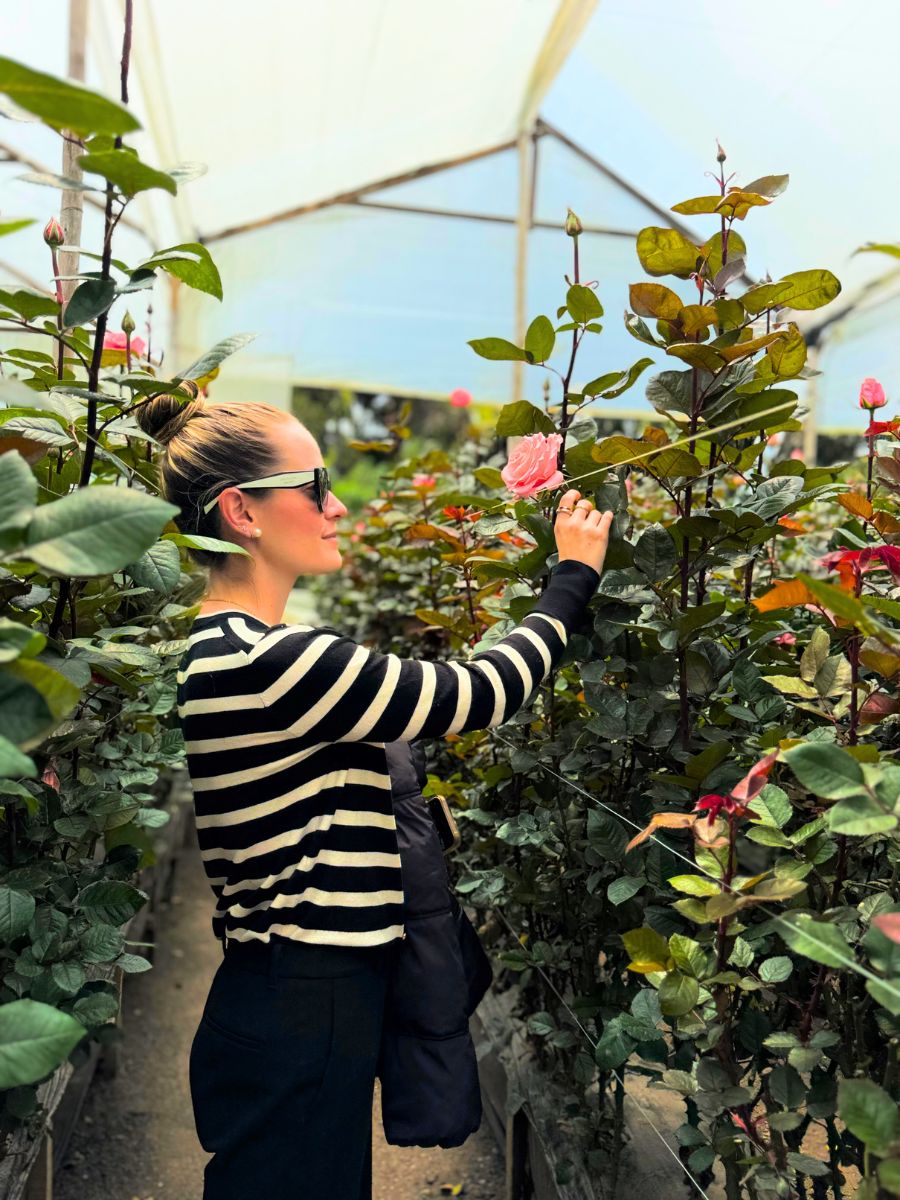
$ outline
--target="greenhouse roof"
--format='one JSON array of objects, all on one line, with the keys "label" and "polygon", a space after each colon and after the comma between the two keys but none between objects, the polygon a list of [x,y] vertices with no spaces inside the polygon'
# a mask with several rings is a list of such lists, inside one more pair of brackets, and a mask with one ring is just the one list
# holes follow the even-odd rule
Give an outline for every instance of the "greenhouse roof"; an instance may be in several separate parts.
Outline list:
[{"label": "greenhouse roof", "polygon": [[[155,320],[176,362],[226,333],[253,329],[259,337],[221,378],[275,397],[303,383],[441,396],[462,385],[482,401],[505,402],[511,397],[511,367],[477,358],[465,342],[478,336],[516,337],[517,216],[528,216],[526,315],[553,311],[563,298],[571,248],[560,227],[570,205],[589,229],[582,239],[582,277],[595,280],[606,310],[604,335],[583,356],[583,381],[642,357],[621,323],[630,284],[643,277],[632,239],[639,228],[673,220],[672,203],[709,191],[718,137],[738,184],[767,173],[791,173],[790,187],[768,209],[753,211],[740,228],[749,243],[747,270],[755,279],[821,265],[842,279],[843,294],[821,311],[801,315],[806,329],[855,307],[853,316],[831,323],[820,348],[817,410],[822,429],[852,427],[860,378],[878,375],[891,391],[900,372],[900,340],[891,334],[900,312],[900,280],[890,257],[854,251],[866,242],[896,242],[900,165],[891,84],[900,10],[886,0],[854,6],[810,0],[727,8],[706,0],[677,11],[660,0],[458,0],[452,7],[411,0],[256,1],[251,14],[206,0],[136,4],[130,102],[145,129],[133,142],[155,166],[200,160],[210,169],[172,200],[155,192],[138,197],[128,212],[142,231],[123,229],[122,255],[202,238],[220,263],[225,302],[181,292],[176,321]],[[55,0],[37,0],[8,14],[4,52],[41,70],[67,74],[67,6]],[[91,0],[86,82],[116,96],[123,6],[114,0]],[[59,140],[39,126],[4,121],[0,141],[10,154],[59,171]],[[43,246],[27,229],[0,244],[0,272],[49,283]],[[22,164],[10,161],[2,169],[4,216],[49,215],[58,197],[15,178]],[[544,372],[525,370],[522,394],[538,400]],[[650,414],[639,386],[615,403]],[[683,218],[700,240],[713,232],[712,217]],[[99,217],[90,214],[81,243],[90,246]]]}]

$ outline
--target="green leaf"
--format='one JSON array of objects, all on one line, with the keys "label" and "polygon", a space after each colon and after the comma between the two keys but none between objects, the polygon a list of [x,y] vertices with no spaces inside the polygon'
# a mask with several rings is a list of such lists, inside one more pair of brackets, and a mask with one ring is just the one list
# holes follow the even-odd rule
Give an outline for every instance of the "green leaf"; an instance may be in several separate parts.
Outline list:
[{"label": "green leaf", "polygon": [[59,303],[52,297],[28,288],[16,288],[0,288],[0,307],[16,313],[28,321],[42,315],[55,317],[59,309]]},{"label": "green leaf", "polygon": [[131,151],[122,148],[93,152],[80,156],[79,163],[83,171],[101,175],[128,197],[147,190],[162,189],[173,195],[177,195],[177,184],[171,176],[144,163]]},{"label": "green leaf", "polygon": [[88,885],[78,894],[76,902],[92,922],[115,926],[122,925],[141,908],[148,899],[147,894],[132,885],[120,880],[101,880]]},{"label": "green leaf", "polygon": [[602,306],[595,292],[590,288],[583,285],[575,284],[568,289],[566,300],[566,306],[573,320],[579,324],[584,324],[595,319],[603,314]]},{"label": "green leaf", "polygon": [[900,1157],[895,1157],[878,1163],[877,1171],[878,1181],[883,1189],[894,1194],[900,1194]]},{"label": "green leaf", "polygon": [[595,1061],[602,1070],[614,1070],[620,1066],[626,1061],[634,1047],[634,1042],[622,1029],[616,1018],[606,1025],[594,1051]]},{"label": "green leaf", "polygon": [[802,786],[817,796],[832,799],[840,799],[863,792],[865,787],[863,774],[859,764],[854,757],[838,746],[822,743],[803,743],[786,751],[784,757]]},{"label": "green leaf", "polygon": [[484,338],[467,341],[476,353],[483,358],[496,361],[529,361],[529,357],[525,350],[502,338]]},{"label": "green leaf", "polygon": [[653,582],[658,582],[668,577],[675,568],[677,560],[677,551],[675,543],[671,535],[665,527],[659,524],[651,524],[644,530],[635,546],[634,553],[634,566]]},{"label": "green leaf", "polygon": [[876,638],[888,646],[900,644],[900,631],[877,621],[855,597],[842,589],[798,571],[797,579],[804,584],[820,604],[855,625],[859,630]]},{"label": "green leaf", "polygon": [[115,960],[114,965],[118,966],[127,974],[146,972],[152,968],[152,964],[148,959],[141,955],[129,954],[123,954]]},{"label": "green leaf", "polygon": [[660,339],[654,337],[645,322],[639,317],[625,310],[624,321],[626,329],[636,340],[655,347],[662,348],[666,344]]},{"label": "green leaf", "polygon": [[68,1056],[85,1035],[85,1028],[72,1016],[49,1005],[28,998],[4,1003],[0,1008],[0,1090],[37,1082],[51,1074]]},{"label": "green leaf", "polygon": [[682,1016],[691,1010],[698,1002],[700,989],[697,980],[677,972],[669,972],[661,982],[658,991],[659,999],[662,1013],[667,1016]]},{"label": "green leaf", "polygon": [[624,377],[625,373],[621,371],[614,371],[605,374],[587,384],[581,389],[583,395],[592,397],[601,394],[605,394],[605,389],[609,388],[619,383]]},{"label": "green leaf", "polygon": [[124,943],[124,937],[121,931],[114,926],[106,923],[96,923],[87,928],[80,936],[79,940],[84,961],[91,963],[111,962],[121,953]]},{"label": "green leaf", "polygon": [[163,527],[178,511],[178,507],[139,490],[96,485],[72,493],[38,508],[28,528],[26,546],[19,554],[54,574],[65,576],[94,577],[120,571],[154,543]]},{"label": "green leaf", "polygon": [[85,324],[108,310],[112,305],[116,297],[116,287],[114,281],[89,279],[80,284],[73,294],[63,314],[63,326],[70,328]]},{"label": "green leaf", "polygon": [[[193,289],[209,294],[222,301],[223,296],[222,283],[218,269],[208,249],[200,243],[184,243],[159,251],[141,266],[149,268],[161,268]],[[199,261],[193,261],[183,256],[184,252],[190,252],[197,256]]]},{"label": "green leaf", "polygon": [[627,901],[639,891],[648,882],[641,876],[624,876],[612,880],[607,887],[607,897],[613,905],[617,906]]},{"label": "green leaf", "polygon": [[687,240],[682,234],[675,230],[651,226],[641,230],[638,236],[636,246],[638,257],[644,270],[652,276],[660,276],[672,274],[685,279],[697,269],[697,263],[701,256],[699,249]]},{"label": "green leaf", "polygon": [[800,1044],[797,1034],[787,1031],[778,1031],[767,1036],[764,1040],[764,1045],[773,1051],[780,1052],[791,1050]]},{"label": "green leaf", "polygon": [[809,1176],[818,1177],[826,1176],[830,1174],[829,1164],[808,1154],[793,1151],[786,1154],[787,1164],[796,1171]]},{"label": "green leaf", "polygon": [[555,424],[549,416],[530,402],[522,400],[505,405],[500,409],[495,430],[498,437],[524,436],[537,432],[548,434],[555,432]]},{"label": "green leaf", "polygon": [[746,968],[750,966],[754,959],[755,955],[752,945],[741,937],[739,936],[735,938],[732,950],[726,961],[732,965],[741,968]]},{"label": "green leaf", "polygon": [[800,1076],[794,1068],[788,1065],[780,1065],[773,1069],[768,1078],[769,1091],[773,1099],[787,1109],[799,1107],[806,1099],[806,1089]]},{"label": "green leaf", "polygon": [[792,960],[786,956],[776,956],[764,960],[759,967],[759,975],[764,982],[771,983],[783,982],[790,976],[792,969]]},{"label": "green leaf", "polygon": [[862,836],[886,832],[895,829],[898,824],[898,818],[883,808],[874,798],[867,795],[854,795],[841,800],[828,811],[828,826],[832,832],[843,835]]},{"label": "green leaf", "polygon": [[9,779],[23,777],[36,778],[38,774],[37,768],[33,760],[21,751],[4,736],[0,736],[0,777]]},{"label": "green leaf", "polygon": [[710,195],[691,198],[672,206],[671,211],[685,215],[714,214],[721,199],[721,195]]},{"label": "green leaf", "polygon": [[530,324],[526,334],[525,343],[525,350],[532,355],[533,361],[538,362],[545,362],[552,354],[555,342],[555,333],[553,325],[546,316],[538,316]]},{"label": "green leaf", "polygon": [[668,946],[670,954],[677,968],[682,972],[700,980],[707,973],[708,963],[706,953],[697,942],[683,935],[673,934],[669,939]]},{"label": "green leaf", "polygon": [[225,359],[246,346],[256,338],[256,333],[241,333],[233,335],[219,342],[181,373],[177,376],[177,380],[197,380],[212,372]]},{"label": "green leaf", "polygon": [[755,315],[770,307],[777,307],[783,298],[794,291],[794,285],[789,282],[780,281],[756,286],[750,289],[740,297],[740,301],[748,313]]},{"label": "green leaf", "polygon": [[686,874],[668,878],[669,884],[677,890],[693,896],[702,897],[718,895],[720,891],[720,886],[716,881],[697,875]]},{"label": "green leaf", "polygon": [[615,398],[622,394],[632,386],[647,367],[653,365],[654,360],[647,358],[643,358],[633,363],[626,373],[624,381],[620,384],[594,394],[598,394],[604,398]]},{"label": "green leaf", "polygon": [[35,218],[25,218],[23,219],[17,219],[5,222],[0,222],[0,237],[6,236],[16,232],[35,223]]},{"label": "green leaf", "polygon": [[866,989],[878,1003],[895,1016],[900,1016],[900,987],[897,982],[867,980]]},{"label": "green leaf", "polygon": [[856,1137],[863,1141],[870,1152],[880,1155],[885,1155],[896,1141],[900,1140],[900,1112],[896,1103],[886,1091],[873,1081],[866,1079],[842,1079],[838,1086],[838,1115]]},{"label": "green leaf", "polygon": [[538,1036],[546,1036],[555,1031],[557,1027],[555,1022],[549,1013],[542,1011],[532,1015],[528,1020],[527,1027],[530,1032]]},{"label": "green leaf", "polygon": [[73,960],[53,963],[51,967],[51,975],[54,983],[67,995],[73,995],[80,990],[85,981],[85,971],[81,963]]},{"label": "green leaf", "polygon": [[665,969],[665,965],[669,957],[668,944],[661,934],[647,926],[624,933],[622,937],[625,948],[630,958],[629,969],[644,974]]},{"label": "green leaf", "polygon": [[787,306],[797,310],[812,310],[823,306],[835,298],[841,292],[841,284],[833,273],[824,269],[813,269],[787,274],[779,282],[791,284],[791,291],[779,300],[780,305]]},{"label": "green leaf", "polygon": [[[702,253],[707,263],[707,268],[710,276],[714,278],[723,267],[723,241],[721,229],[708,239],[702,248]],[[736,229],[732,228],[728,235],[727,249],[729,263],[733,262],[738,258],[746,258],[747,247],[743,239]]]},{"label": "green leaf", "polygon": [[817,627],[813,632],[810,641],[804,650],[800,662],[800,674],[802,679],[809,683],[813,683],[820,669],[828,657],[830,645],[829,633],[821,627]]},{"label": "green leaf", "polygon": [[788,797],[784,790],[773,784],[767,784],[759,794],[747,806],[757,815],[764,826],[777,829],[783,829],[790,821],[792,814],[792,806]]},{"label": "green leaf", "polygon": [[677,320],[684,306],[684,302],[678,294],[663,285],[650,283],[631,284],[629,290],[629,301],[631,309],[640,316],[672,321]]},{"label": "green leaf", "polygon": [[666,347],[666,353],[684,361],[693,366],[715,373],[725,366],[726,360],[711,346],[703,343],[687,342],[676,342]]},{"label": "green leaf", "polygon": [[838,928],[828,922],[814,919],[811,915],[802,913],[790,913],[777,919],[778,932],[790,948],[801,955],[826,966],[847,968],[848,964],[856,963],[853,952]]},{"label": "green leaf", "polygon": [[772,199],[786,191],[790,177],[788,173],[778,175],[768,175],[758,178],[743,186],[742,190],[751,193],[759,195]]},{"label": "green leaf", "polygon": [[17,106],[39,117],[52,127],[59,130],[69,129],[78,134],[103,133],[113,135],[123,134],[142,128],[129,110],[91,91],[29,68],[8,58],[0,57],[0,93],[6,94]]},{"label": "green leaf", "polygon": [[702,474],[703,468],[696,456],[679,448],[663,449],[651,459],[643,461],[637,465],[646,467],[654,474],[663,478],[685,477],[689,478]]},{"label": "green leaf", "polygon": [[33,895],[0,885],[0,943],[7,946],[26,931],[34,915],[36,905]]}]

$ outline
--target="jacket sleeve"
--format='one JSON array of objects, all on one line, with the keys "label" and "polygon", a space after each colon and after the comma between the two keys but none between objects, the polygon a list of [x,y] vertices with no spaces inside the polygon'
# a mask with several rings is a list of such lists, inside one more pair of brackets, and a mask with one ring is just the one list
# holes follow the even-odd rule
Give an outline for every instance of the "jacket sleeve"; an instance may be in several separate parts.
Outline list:
[{"label": "jacket sleeve", "polygon": [[560,659],[572,631],[579,623],[601,577],[596,570],[581,561],[565,560],[553,567],[547,587],[520,625],[490,648],[466,660],[434,662],[378,653],[332,631],[287,625],[269,630],[248,653],[255,687],[279,727],[314,742],[413,740],[493,727],[503,723],[522,707]]}]

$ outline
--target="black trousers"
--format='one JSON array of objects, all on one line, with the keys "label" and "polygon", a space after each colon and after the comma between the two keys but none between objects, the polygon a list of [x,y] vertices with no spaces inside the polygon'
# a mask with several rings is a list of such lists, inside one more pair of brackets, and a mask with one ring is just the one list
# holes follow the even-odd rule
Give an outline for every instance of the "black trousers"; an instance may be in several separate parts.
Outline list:
[{"label": "black trousers", "polygon": [[203,1148],[214,1155],[205,1166],[203,1200],[371,1200],[371,1121],[375,1075],[382,1030],[386,984],[398,941],[375,947],[342,947],[274,940],[271,944],[230,942],[213,981],[190,1052],[189,1079],[197,1134]]}]

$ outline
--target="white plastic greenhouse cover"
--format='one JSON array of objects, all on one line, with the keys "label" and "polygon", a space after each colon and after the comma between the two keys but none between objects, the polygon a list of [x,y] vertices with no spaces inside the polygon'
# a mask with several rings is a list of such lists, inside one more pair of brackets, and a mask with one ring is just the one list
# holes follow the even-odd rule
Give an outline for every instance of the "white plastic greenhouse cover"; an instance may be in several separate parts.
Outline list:
[{"label": "white plastic greenhouse cover", "polygon": [[[718,137],[738,184],[767,173],[791,172],[788,192],[743,222],[751,276],[828,266],[843,282],[843,293],[827,308],[801,317],[809,325],[839,313],[873,280],[893,274],[823,341],[815,387],[822,429],[859,428],[855,399],[862,376],[877,375],[896,398],[900,364],[900,290],[895,259],[853,252],[864,243],[897,241],[900,156],[892,85],[900,9],[892,0],[761,0],[739,7],[703,0],[678,8],[658,0],[457,0],[450,6],[427,0],[258,0],[250,7],[195,0],[144,0],[136,5],[130,101],[145,129],[133,142],[155,166],[196,159],[210,164],[207,176],[181,188],[178,199],[145,193],[129,208],[150,239],[124,229],[118,252],[133,261],[146,250],[203,237],[223,272],[224,304],[180,288],[177,323],[166,324],[164,289],[155,295],[154,339],[175,367],[214,340],[236,331],[257,331],[257,341],[226,367],[215,388],[287,403],[291,386],[306,383],[439,396],[463,386],[484,402],[510,400],[511,368],[477,358],[465,342],[479,336],[514,337],[518,161],[515,149],[473,158],[530,130],[538,116],[613,171],[611,179],[551,133],[538,138],[534,221],[528,240],[527,313],[553,312],[564,295],[572,245],[560,229],[568,205],[589,225],[625,232],[664,222],[670,204],[709,191]],[[604,333],[582,356],[574,383],[629,365],[646,350],[623,330],[628,283],[643,278],[631,237],[589,233],[582,238],[582,279],[596,279],[606,311]],[[68,4],[62,0],[5,6],[3,53],[54,74],[66,74]],[[123,5],[119,0],[89,0],[87,82],[116,97]],[[14,179],[22,165],[0,164],[3,218],[51,215],[59,194]],[[221,232],[462,157],[473,161],[364,194],[364,203],[340,203],[220,239]],[[31,229],[0,241],[0,278],[12,270],[48,285],[45,248]],[[60,140],[35,125],[2,121],[0,142],[57,171]],[[506,217],[506,222],[414,213],[378,204]],[[538,400],[545,371],[526,369],[523,394]],[[649,414],[640,384],[615,404]],[[81,244],[95,245],[99,217],[89,209]],[[687,220],[700,239],[714,230],[712,217]]]}]

